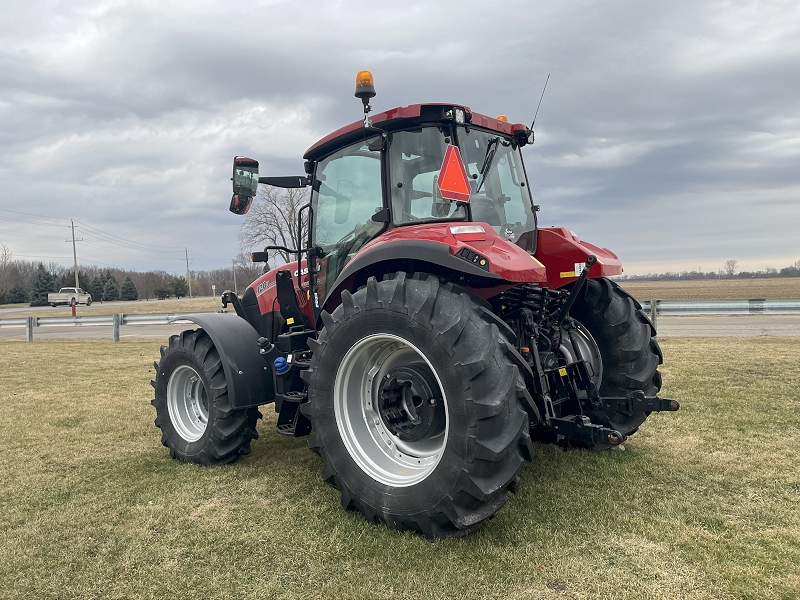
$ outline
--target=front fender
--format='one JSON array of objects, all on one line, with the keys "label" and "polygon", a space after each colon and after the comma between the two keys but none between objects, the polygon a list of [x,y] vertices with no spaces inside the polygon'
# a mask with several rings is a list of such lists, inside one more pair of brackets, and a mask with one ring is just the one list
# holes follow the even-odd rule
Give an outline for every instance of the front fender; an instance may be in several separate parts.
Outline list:
[{"label": "front fender", "polygon": [[227,383],[229,400],[232,408],[241,409],[257,406],[274,401],[274,383],[272,369],[261,356],[257,342],[260,336],[249,322],[232,313],[195,313],[183,315],[176,315],[171,321],[188,320],[202,327],[211,338],[220,357]]}]

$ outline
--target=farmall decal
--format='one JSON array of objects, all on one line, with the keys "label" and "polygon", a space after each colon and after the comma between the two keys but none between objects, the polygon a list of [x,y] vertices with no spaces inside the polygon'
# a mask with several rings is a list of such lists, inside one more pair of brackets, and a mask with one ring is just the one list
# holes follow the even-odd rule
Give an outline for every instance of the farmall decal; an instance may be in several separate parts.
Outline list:
[{"label": "farmall decal", "polygon": [[259,296],[276,285],[276,281],[264,281],[257,286],[256,295]]}]

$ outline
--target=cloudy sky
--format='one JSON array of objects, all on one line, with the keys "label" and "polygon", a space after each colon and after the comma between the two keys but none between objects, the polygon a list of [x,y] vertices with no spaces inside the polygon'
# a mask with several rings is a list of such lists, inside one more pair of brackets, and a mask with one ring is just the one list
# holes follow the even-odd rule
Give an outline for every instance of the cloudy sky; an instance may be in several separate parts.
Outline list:
[{"label": "cloudy sky", "polygon": [[551,75],[536,125],[537,142],[523,151],[543,225],[566,225],[582,238],[617,251],[629,273],[718,268],[731,257],[747,270],[786,266],[800,258],[800,12],[799,2],[598,1],[508,2],[436,2],[194,1],[18,2],[3,0],[0,24],[0,240],[19,258],[72,264],[68,219],[75,219],[79,263],[182,272],[186,246],[194,269],[224,268],[239,251],[237,235],[242,219],[229,213],[231,159],[236,153],[260,159],[262,175],[301,174],[303,151],[328,132],[360,117],[360,103],[352,96],[356,71],[372,69],[376,82],[375,110],[419,102],[454,101],[488,115],[506,114],[514,122],[531,122],[547,73]]}]

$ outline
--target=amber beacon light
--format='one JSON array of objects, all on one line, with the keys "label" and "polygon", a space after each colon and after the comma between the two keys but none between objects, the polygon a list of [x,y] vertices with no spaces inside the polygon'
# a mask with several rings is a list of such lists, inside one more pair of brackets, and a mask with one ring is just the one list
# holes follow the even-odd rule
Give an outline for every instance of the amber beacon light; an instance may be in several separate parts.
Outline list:
[{"label": "amber beacon light", "polygon": [[356,84],[355,97],[359,98],[363,100],[367,100],[375,96],[376,94],[374,86],[374,79],[372,73],[369,71],[359,71],[356,77]]}]

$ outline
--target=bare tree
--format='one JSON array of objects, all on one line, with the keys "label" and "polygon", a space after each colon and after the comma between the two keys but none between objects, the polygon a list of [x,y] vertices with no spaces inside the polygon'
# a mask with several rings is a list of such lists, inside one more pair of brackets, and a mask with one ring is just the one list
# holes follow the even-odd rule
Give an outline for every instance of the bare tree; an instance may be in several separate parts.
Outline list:
[{"label": "bare tree", "polygon": [[240,286],[245,287],[257,279],[264,271],[264,265],[257,263],[253,263],[250,259],[249,254],[243,252],[238,254],[234,260],[237,277],[242,279],[238,282]]},{"label": "bare tree", "polygon": [[738,261],[735,259],[730,259],[725,262],[725,268],[724,266],[726,272],[729,277],[733,277],[737,269]]},{"label": "bare tree", "polygon": [[[307,233],[307,211],[303,213],[302,234],[298,229],[298,210],[308,202],[308,188],[294,188],[286,189],[263,185],[247,214],[238,234],[241,248],[245,250],[267,245],[278,245],[293,249],[304,246]],[[293,256],[284,251],[274,251],[286,262],[297,259]]]},{"label": "bare tree", "polygon": [[0,296],[1,296],[12,287],[10,281],[11,262],[13,257],[13,253],[9,247],[4,244],[0,245]]},{"label": "bare tree", "polygon": [[799,270],[800,270],[800,260],[798,260],[794,262],[792,266],[796,269]]}]

